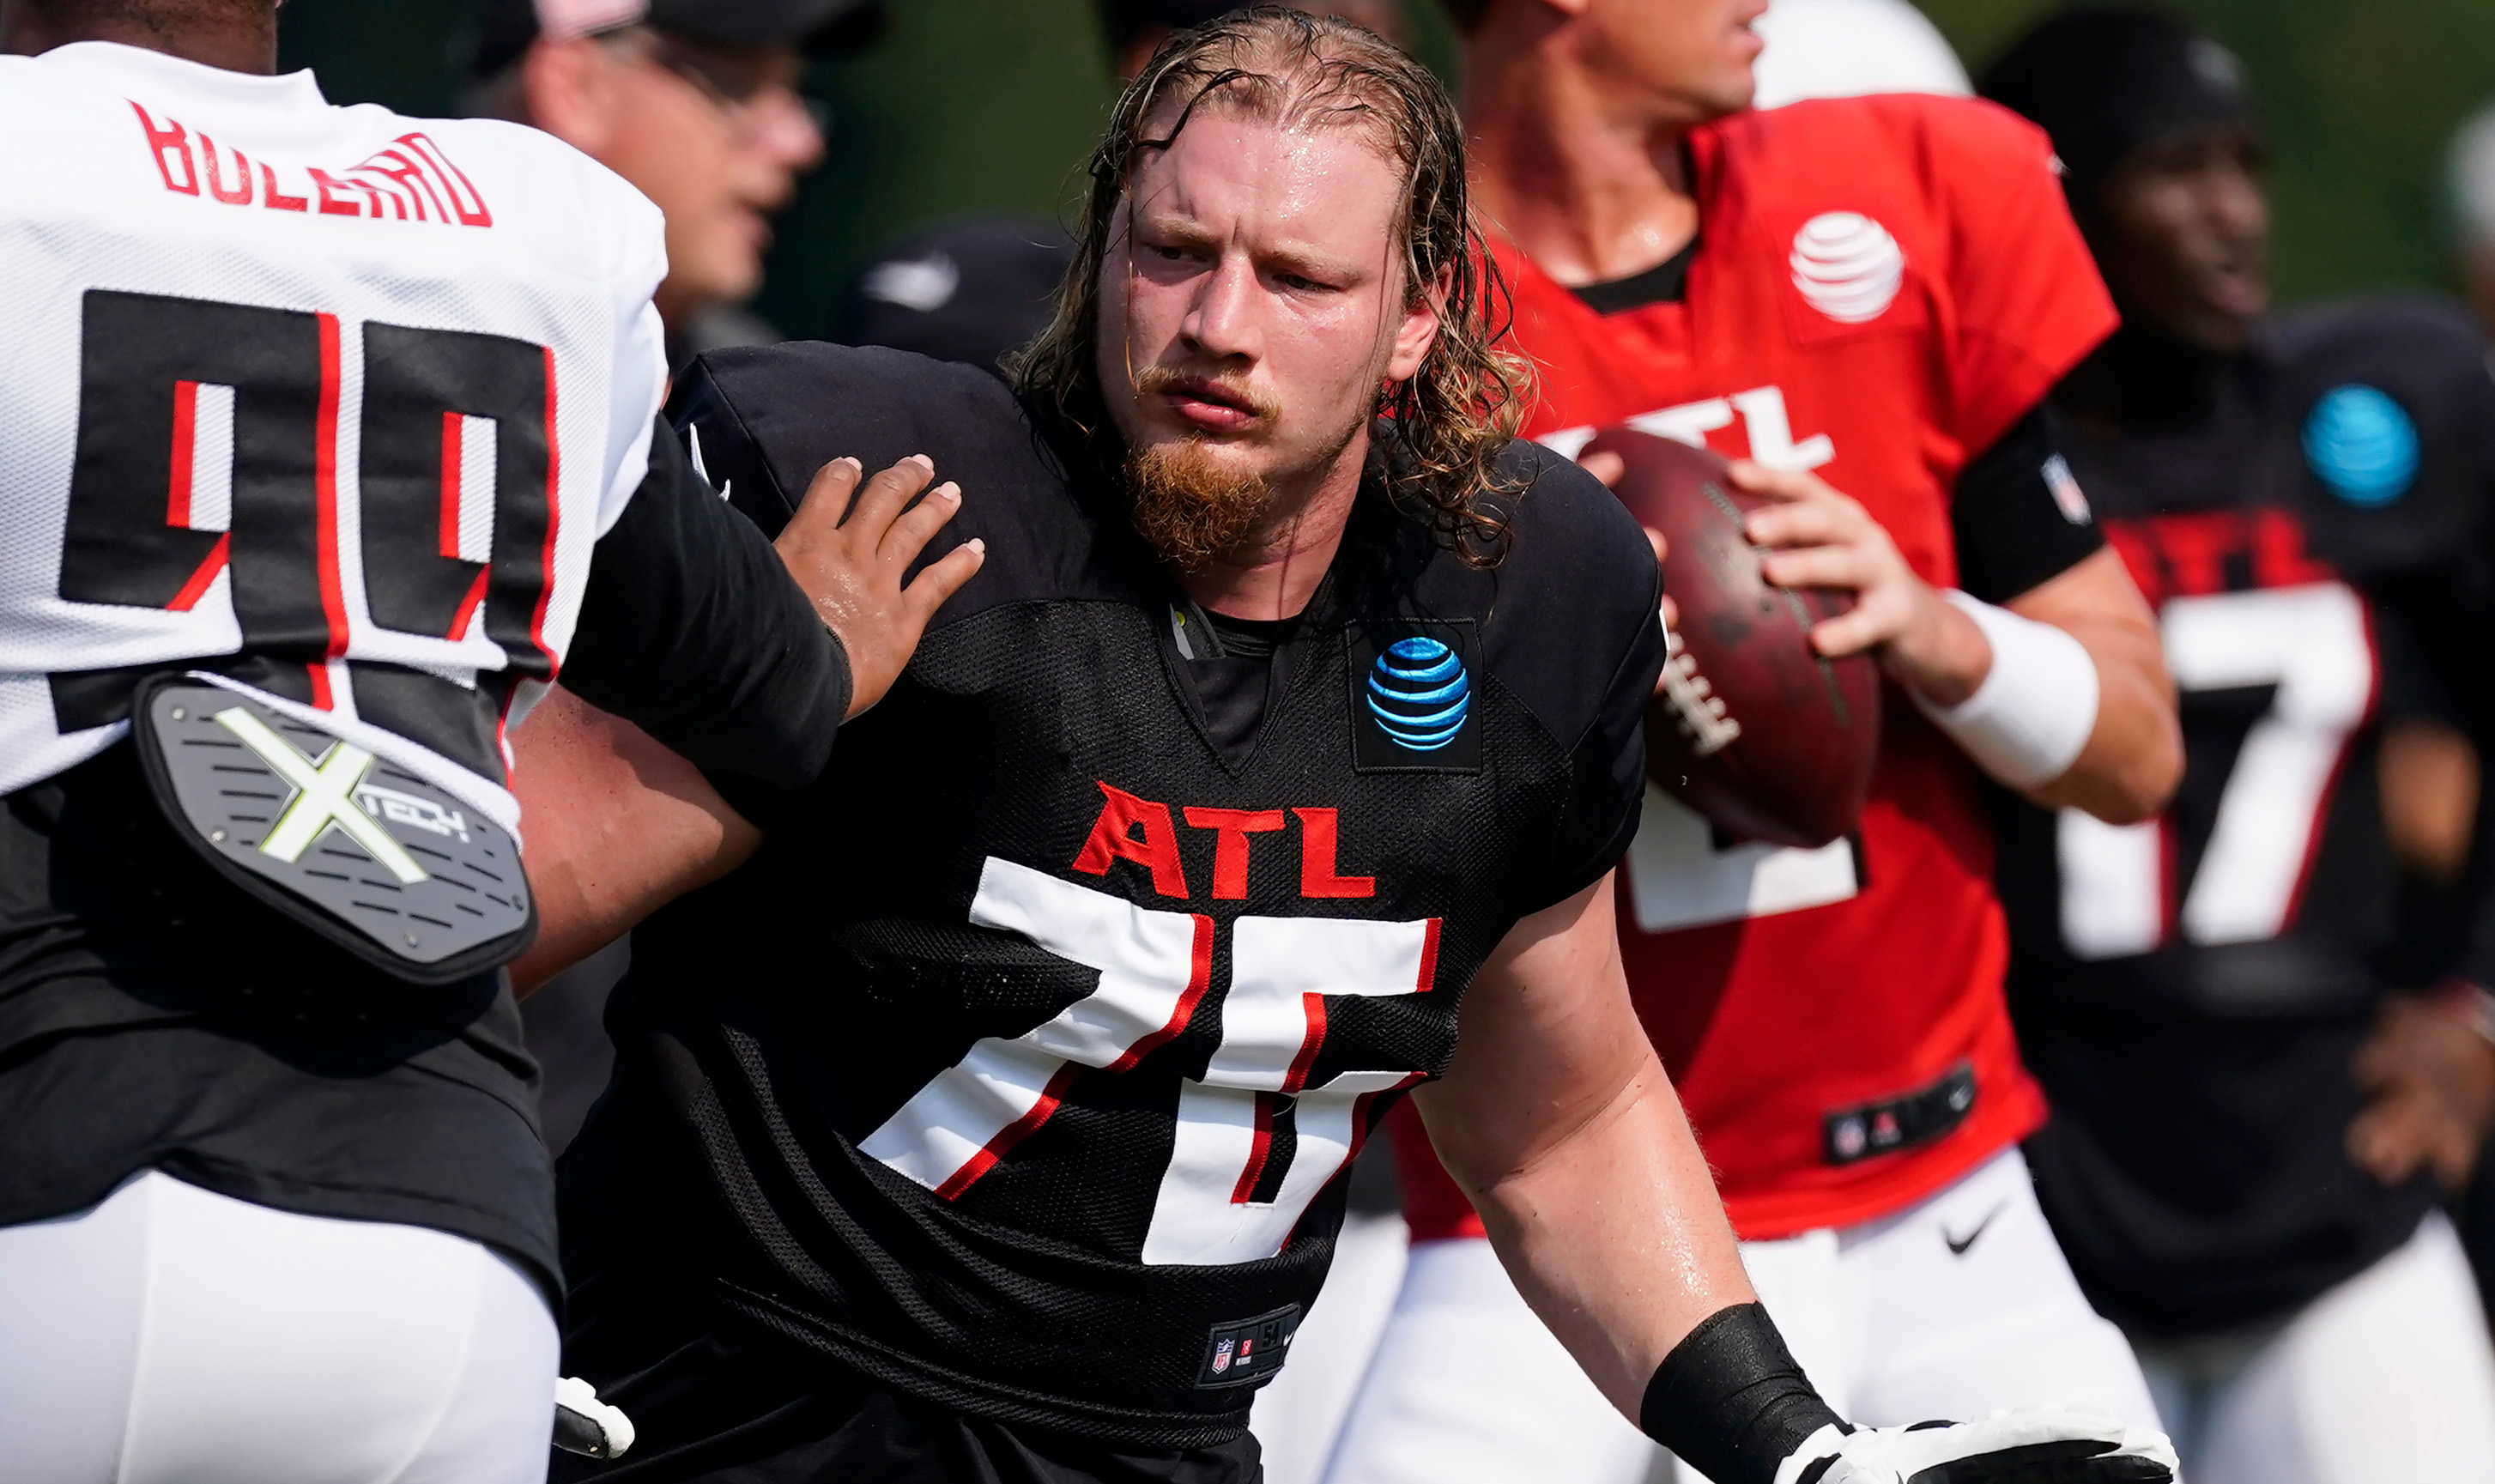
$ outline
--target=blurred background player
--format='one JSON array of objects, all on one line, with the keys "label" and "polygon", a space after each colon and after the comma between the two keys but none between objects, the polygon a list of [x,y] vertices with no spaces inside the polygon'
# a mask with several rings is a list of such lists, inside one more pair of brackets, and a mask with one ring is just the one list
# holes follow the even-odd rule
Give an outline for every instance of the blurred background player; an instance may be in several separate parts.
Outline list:
[{"label": "blurred background player", "polygon": [[2269,315],[2263,136],[2238,64],[2214,42],[2160,11],[2064,12],[2034,29],[1986,74],[1985,91],[2046,126],[2068,169],[2068,195],[2125,322],[2053,394],[2055,439],[2141,587],[2160,605],[2168,661],[2181,690],[2188,769],[2169,812],[2132,825],[2007,805],[2000,875],[2017,944],[2011,985],[2023,1044],[2055,1112],[2027,1147],[2045,1206],[2087,1293],[2133,1337],[2192,1476],[2207,1484],[2495,1478],[2495,1369],[2472,1279],[2438,1197],[2467,1181],[2495,1105],[2495,1054],[2480,985],[2495,980],[2495,899],[2466,871],[2494,678],[2495,396],[2479,336],[2455,305],[2423,297],[2348,301]]},{"label": "blurred background player", "polygon": [[482,0],[468,39],[471,111],[542,128],[616,171],[658,204],[666,219],[667,273],[655,297],[668,331],[671,366],[714,346],[769,342],[778,334],[736,309],[760,289],[771,216],[789,203],[799,176],[822,162],[823,129],[798,90],[810,54],[855,44],[878,22],[879,0]]},{"label": "blurred background player", "polygon": [[[1467,116],[1473,170],[1516,299],[1518,343],[1545,371],[1527,431],[1565,450],[1616,420],[1755,460],[1735,478],[1786,503],[1750,518],[1774,581],[1857,588],[1855,613],[1820,630],[1824,653],[1871,647],[1894,685],[1874,793],[1855,839],[1806,852],[1728,840],[1656,789],[1620,878],[1621,938],[1633,992],[1716,1170],[1754,1282],[1816,1383],[1864,1416],[1901,1423],[2047,1397],[2102,1406],[2146,1423],[2154,1411],[2129,1348],[2081,1298],[2036,1206],[2015,1143],[2043,1120],[2043,1101],[2020,1067],[2000,988],[2007,944],[1992,889],[1977,763],[2039,797],[2128,820],[2162,805],[2180,762],[2172,706],[2147,609],[2055,469],[2038,402],[2114,323],[2062,199],[2042,135],[1971,100],[1893,95],[1739,112],[1750,99],[1759,5],[1739,0],[1471,0],[1449,7],[1469,35]],[[1653,1459],[1535,1331],[1465,1206],[1404,1123],[1406,1207],[1416,1242],[1396,1312],[1328,1475],[1336,1484],[1520,1478],[1639,1479]],[[1994,723],[2015,714],[2031,741],[2006,749]]]},{"label": "blurred background player", "polygon": [[[825,139],[813,105],[797,91],[811,54],[851,49],[872,36],[881,15],[876,0],[481,0],[456,50],[466,63],[469,110],[541,128],[614,170],[658,205],[664,216],[667,271],[655,295],[672,369],[703,349],[778,340],[776,329],[740,307],[761,286],[770,217],[789,202],[799,176],[822,160]],[[560,1154],[608,1078],[612,1054],[600,1022],[609,989],[629,960],[629,943],[621,943],[528,998],[521,1008],[529,1045],[541,1064],[545,1136]]]}]

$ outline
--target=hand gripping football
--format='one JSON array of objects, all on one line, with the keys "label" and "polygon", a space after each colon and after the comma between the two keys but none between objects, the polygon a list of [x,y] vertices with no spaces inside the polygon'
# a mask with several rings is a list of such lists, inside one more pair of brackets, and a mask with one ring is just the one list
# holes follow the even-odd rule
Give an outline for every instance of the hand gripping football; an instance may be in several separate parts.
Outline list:
[{"label": "hand gripping football", "polygon": [[2153,1430],[2129,1428],[2109,1412],[2078,1407],[2039,1407],[2006,1411],[1966,1423],[1925,1423],[1904,1428],[1861,1429],[1842,1434],[1835,1425],[1823,1428],[1781,1463],[1775,1484],[2172,1484],[2180,1468],[2169,1438]]},{"label": "hand gripping football", "polygon": [[1703,449],[1616,425],[1600,431],[1584,451],[1617,453],[1627,467],[1615,491],[1640,522],[1667,538],[1663,583],[1679,606],[1679,627],[1647,728],[1649,776],[1726,831],[1746,838],[1802,848],[1821,846],[1853,830],[1869,788],[1881,732],[1881,687],[1877,668],[1867,654],[1828,661],[1810,649],[1809,628],[1851,607],[1851,595],[1832,590],[1788,590],[1769,585],[1741,525],[1747,511],[1771,501],[1731,487],[1722,458]]}]

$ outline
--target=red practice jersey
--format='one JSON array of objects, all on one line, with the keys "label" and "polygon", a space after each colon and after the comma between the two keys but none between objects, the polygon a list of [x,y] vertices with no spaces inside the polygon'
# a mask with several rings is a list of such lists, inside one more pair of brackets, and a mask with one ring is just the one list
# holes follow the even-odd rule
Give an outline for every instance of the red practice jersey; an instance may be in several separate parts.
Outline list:
[{"label": "red practice jersey", "polygon": [[[1960,470],[2017,423],[2116,323],[2112,307],[2067,209],[2046,136],[2006,111],[1977,101],[1903,95],[1812,102],[1729,117],[1688,136],[1703,227],[1681,299],[1600,314],[1507,244],[1498,251],[1515,294],[1517,339],[1541,366],[1541,397],[1526,431],[1572,454],[1597,427],[1618,422],[1779,467],[1808,469],[1864,504],[1925,580],[1956,584],[1951,496]],[[1678,1085],[1740,1236],[1761,1240],[1884,1217],[1938,1190],[2042,1123],[2043,1099],[2019,1063],[2002,994],[2008,943],[1974,765],[1893,690],[1876,778],[1856,837],[1811,851],[1730,840],[1655,788],[1617,884],[1623,954],[1639,1011]],[[1404,1169],[1415,1238],[1479,1233],[1479,1224],[1406,1119]]]}]

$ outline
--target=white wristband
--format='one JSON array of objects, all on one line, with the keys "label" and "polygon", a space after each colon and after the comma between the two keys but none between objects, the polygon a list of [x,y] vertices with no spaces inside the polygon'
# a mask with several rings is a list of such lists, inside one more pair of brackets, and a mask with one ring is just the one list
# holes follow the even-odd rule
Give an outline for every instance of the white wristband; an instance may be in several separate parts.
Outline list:
[{"label": "white wristband", "polygon": [[2014,788],[2030,788],[2062,776],[2078,758],[2093,730],[2100,699],[2100,682],[2093,661],[2077,638],[2057,627],[2030,620],[1953,589],[1942,595],[1981,628],[1993,654],[1990,670],[1973,696],[1955,707],[1941,707],[1909,690],[1920,709],[1991,777]]}]

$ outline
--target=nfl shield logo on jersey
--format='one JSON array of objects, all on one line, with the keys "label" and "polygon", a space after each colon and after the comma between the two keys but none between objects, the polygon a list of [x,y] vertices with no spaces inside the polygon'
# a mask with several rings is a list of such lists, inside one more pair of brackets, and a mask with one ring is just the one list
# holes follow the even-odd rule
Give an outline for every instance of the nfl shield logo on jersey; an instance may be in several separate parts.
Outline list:
[{"label": "nfl shield logo on jersey", "polygon": [[1229,1337],[1223,1337],[1217,1342],[1215,1353],[1211,1361],[1211,1369],[1216,1376],[1226,1373],[1230,1367],[1234,1351],[1235,1340]]}]

